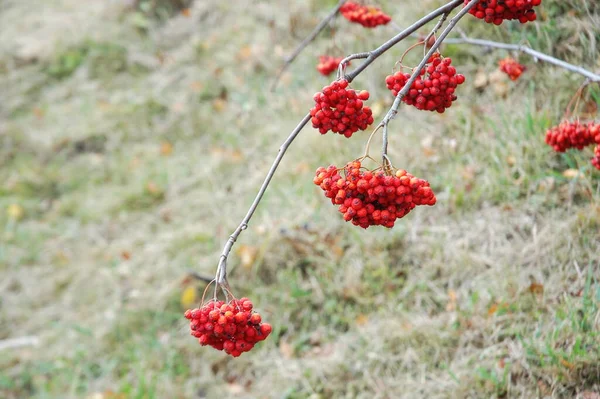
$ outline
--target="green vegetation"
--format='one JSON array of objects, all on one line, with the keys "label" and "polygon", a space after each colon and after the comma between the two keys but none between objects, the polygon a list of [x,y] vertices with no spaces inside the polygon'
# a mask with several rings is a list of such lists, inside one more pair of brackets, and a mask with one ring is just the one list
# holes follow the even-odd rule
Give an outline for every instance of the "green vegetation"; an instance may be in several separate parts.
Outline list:
[{"label": "green vegetation", "polygon": [[[321,2],[249,2],[195,1],[187,16],[175,2],[136,1],[129,9],[116,2],[59,1],[47,3],[37,17],[26,2],[14,2],[0,13],[0,36],[25,38],[13,47],[0,46],[0,185],[0,344],[22,337],[36,337],[32,344],[0,350],[0,397],[5,398],[317,398],[484,398],[541,397],[572,398],[600,390],[600,173],[589,166],[590,151],[555,154],[543,143],[545,129],[556,123],[582,78],[520,57],[529,68],[518,82],[502,81],[474,88],[476,74],[490,75],[506,53],[455,45],[447,47],[467,81],[457,93],[460,99],[443,115],[424,113],[405,106],[390,126],[390,155],[395,165],[430,181],[438,197],[437,206],[415,209],[391,230],[372,228],[364,231],[346,223],[311,180],[317,166],[338,165],[362,155],[368,132],[348,139],[305,129],[291,148],[250,225],[232,252],[230,281],[237,296],[249,296],[274,329],[270,338],[236,360],[198,345],[188,333],[181,296],[191,286],[198,302],[205,285],[187,277],[189,270],[213,274],[222,245],[246,212],[281,142],[311,106],[313,93],[329,82],[315,71],[317,57],[332,45],[326,34],[294,62],[275,93],[266,91],[281,62],[329,6]],[[591,1],[545,0],[539,22],[525,27],[508,24],[499,29],[466,17],[464,28],[481,38],[530,43],[533,47],[594,69],[600,62],[598,52],[600,9]],[[369,90],[378,120],[393,100],[382,82],[409,42],[387,53],[352,84]],[[368,31],[338,19],[336,43],[345,54],[373,48],[393,34],[391,26]],[[402,27],[423,13],[423,2],[381,2]],[[24,58],[22,47],[33,43],[36,51]]]}]

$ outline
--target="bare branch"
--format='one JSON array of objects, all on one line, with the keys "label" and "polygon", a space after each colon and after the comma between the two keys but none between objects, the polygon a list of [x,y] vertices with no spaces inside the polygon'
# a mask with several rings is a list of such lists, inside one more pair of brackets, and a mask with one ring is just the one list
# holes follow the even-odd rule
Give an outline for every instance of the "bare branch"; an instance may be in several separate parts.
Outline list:
[{"label": "bare branch", "polygon": [[[285,153],[293,141],[304,127],[310,120],[311,116],[308,113],[300,122],[280,147],[277,155],[245,217],[229,238],[224,247],[219,260],[215,278],[217,286],[221,286],[227,297],[230,290],[227,278],[227,260],[233,246],[242,231],[246,229],[250,220],[253,215]],[[348,60],[359,58],[366,58],[364,62],[349,75],[344,76],[350,82],[372,63],[382,54],[426,24],[443,14],[449,12],[463,3],[463,0],[452,0],[451,2],[435,10],[419,20],[374,50],[369,52],[351,55],[345,59],[347,64]],[[339,7],[344,2],[340,2]],[[343,72],[343,67],[339,70]]]},{"label": "bare branch", "polygon": [[463,0],[452,0],[452,1],[428,14],[396,35],[376,49],[369,52],[369,55],[362,64],[357,67],[353,72],[344,77],[350,82],[354,79],[376,59],[395,45],[403,40],[434,19],[443,14],[451,11],[463,3]]},{"label": "bare branch", "polygon": [[285,60],[283,65],[277,74],[271,86],[270,90],[273,91],[275,88],[285,70],[287,69],[296,58],[318,35],[337,14],[342,6],[347,0],[339,0],[336,6],[313,30],[297,47],[292,54],[289,55]]},{"label": "bare branch", "polygon": [[514,51],[518,51],[532,56],[534,59],[539,60],[558,66],[562,68],[582,75],[594,82],[600,82],[600,75],[592,72],[580,66],[577,66],[556,58],[532,49],[529,47],[522,45],[510,44],[486,40],[477,39],[473,39],[464,35],[460,38],[455,38],[447,39],[445,42],[449,44],[469,44],[482,46],[492,48]]}]

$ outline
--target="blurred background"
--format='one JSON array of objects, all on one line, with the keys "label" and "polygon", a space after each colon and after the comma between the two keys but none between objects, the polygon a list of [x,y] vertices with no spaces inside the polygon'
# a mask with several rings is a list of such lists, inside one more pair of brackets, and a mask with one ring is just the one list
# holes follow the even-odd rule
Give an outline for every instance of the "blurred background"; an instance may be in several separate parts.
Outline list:
[{"label": "blurred background", "polygon": [[[368,30],[338,17],[283,75],[275,92],[268,89],[284,60],[337,1],[99,0],[2,1],[0,7],[0,396],[4,398],[489,398],[525,397],[600,398],[600,205],[599,172],[590,166],[591,149],[556,154],[544,142],[545,130],[558,123],[583,77],[518,56],[528,69],[516,83],[497,73],[497,62],[509,53],[462,45],[446,45],[441,50],[467,79],[451,109],[441,116],[404,106],[390,126],[390,156],[395,165],[429,181],[438,197],[437,206],[416,208],[390,230],[374,226],[365,231],[346,222],[312,181],[316,167],[343,164],[362,155],[368,131],[347,139],[306,127],[291,147],[247,231],[242,234],[230,257],[230,282],[237,297],[248,296],[274,330],[268,340],[236,359],[196,343],[182,312],[199,304],[205,284],[189,274],[213,275],[222,246],[246,212],[280,144],[312,105],[312,95],[332,80],[316,72],[319,54],[343,55],[373,49],[397,32],[391,25]],[[491,26],[467,15],[460,25],[472,37],[524,44],[597,72],[600,68],[600,5],[592,0],[544,0],[535,23]],[[393,100],[383,81],[413,38],[390,50],[354,81],[353,88],[369,90],[376,121],[381,119]],[[443,3],[436,0],[394,2],[383,0],[377,3],[403,27]],[[592,86],[580,105],[583,118],[594,118],[600,91]],[[417,65],[417,48],[403,63]],[[380,136],[372,143],[377,155]]]}]

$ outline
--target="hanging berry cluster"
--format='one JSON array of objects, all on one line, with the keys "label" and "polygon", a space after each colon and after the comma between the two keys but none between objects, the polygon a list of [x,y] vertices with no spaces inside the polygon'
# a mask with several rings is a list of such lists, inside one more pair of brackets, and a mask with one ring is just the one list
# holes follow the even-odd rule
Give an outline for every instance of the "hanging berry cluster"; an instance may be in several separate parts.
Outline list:
[{"label": "hanging berry cluster", "polygon": [[[343,59],[343,57],[336,57],[325,55],[319,56],[319,62],[317,66],[317,69],[322,75],[327,76],[338,69],[340,63]],[[347,62],[346,65],[350,65],[350,62]]]},{"label": "hanging berry cluster", "polygon": [[383,12],[379,8],[371,6],[365,6],[352,2],[346,2],[340,9],[340,13],[348,20],[355,23],[358,23],[367,28],[373,28],[380,25],[385,25],[391,21],[391,17]]},{"label": "hanging berry cluster", "polygon": [[595,143],[600,143],[600,125],[593,122],[587,123],[581,123],[578,121],[563,121],[557,126],[552,127],[547,130],[545,140],[548,145],[552,146],[555,151],[560,152],[564,152],[568,149],[573,148],[580,150],[589,145]]},{"label": "hanging berry cluster", "polygon": [[[430,57],[425,68],[421,70],[421,75],[413,83],[407,94],[402,100],[407,104],[412,105],[421,110],[435,111],[442,113],[451,106],[453,101],[458,97],[454,94],[457,86],[465,82],[465,76],[456,73],[456,69],[451,64],[452,61],[450,57],[442,59],[440,55],[436,53]],[[411,74],[399,71],[394,74],[386,77],[386,85],[395,97],[410,78]]]},{"label": "hanging berry cluster", "polygon": [[364,106],[363,101],[369,99],[369,93],[365,90],[358,92],[349,88],[347,79],[333,82],[329,85],[324,87],[322,91],[314,94],[315,106],[310,110],[311,120],[313,127],[318,129],[321,134],[325,134],[329,131],[343,135],[348,138],[352,136],[357,130],[364,130],[374,121],[371,110],[368,106]]},{"label": "hanging berry cluster", "polygon": [[560,152],[564,152],[568,149],[575,148],[580,150],[589,145],[596,144],[594,157],[591,161],[592,165],[600,170],[600,123],[591,122],[587,123],[582,123],[578,121],[563,121],[558,125],[547,130],[545,140],[548,145],[552,146],[555,151]]},{"label": "hanging berry cluster", "polygon": [[233,300],[227,304],[222,301],[211,301],[200,308],[185,311],[185,317],[190,320],[191,335],[197,338],[202,347],[208,345],[218,350],[222,350],[234,357],[239,357],[241,353],[250,351],[256,343],[267,338],[273,329],[269,323],[261,323],[261,317],[259,313],[253,311],[253,304],[249,299],[243,298],[239,300]]},{"label": "hanging berry cluster", "polygon": [[354,161],[347,164],[341,174],[336,166],[321,167],[317,169],[314,183],[323,189],[326,197],[330,198],[333,204],[337,205],[345,220],[366,229],[370,226],[379,225],[390,228],[394,226],[396,219],[402,218],[418,205],[432,205],[436,204],[436,198],[427,181],[417,178],[403,170],[397,170],[393,175],[388,175],[383,171],[361,171],[361,161]]},{"label": "hanging berry cluster", "polygon": [[[522,23],[536,20],[537,16],[533,7],[541,5],[542,0],[480,0],[479,3],[469,10],[469,13],[475,16],[476,18],[481,19],[488,23],[492,23],[499,26],[505,20],[518,20]],[[465,6],[472,0],[464,0]]]},{"label": "hanging berry cluster", "polygon": [[520,64],[515,60],[509,57],[506,58],[499,61],[499,66],[500,70],[508,75],[510,79],[514,81],[517,80],[526,69],[526,67]]},{"label": "hanging berry cluster", "polygon": [[597,169],[600,170],[600,144],[597,144],[594,151],[594,156],[591,160],[592,165]]}]

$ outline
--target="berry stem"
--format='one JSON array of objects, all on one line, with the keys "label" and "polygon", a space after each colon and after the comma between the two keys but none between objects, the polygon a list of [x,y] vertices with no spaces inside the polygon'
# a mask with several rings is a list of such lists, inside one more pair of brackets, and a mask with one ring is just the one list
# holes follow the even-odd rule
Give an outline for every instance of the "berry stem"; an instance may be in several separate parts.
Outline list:
[{"label": "berry stem", "polygon": [[443,14],[435,26],[429,34],[423,39],[424,47],[423,56],[425,56],[427,49],[427,44],[429,41],[431,37],[435,37],[435,35],[437,32],[443,25],[450,13],[450,11],[448,11]]},{"label": "berry stem", "polygon": [[461,38],[455,38],[447,39],[445,43],[452,44],[468,44],[481,46],[491,48],[522,52],[534,58],[576,73],[581,74],[593,82],[600,82],[600,75],[592,72],[580,66],[574,65],[546,54],[540,52],[524,45],[511,44],[479,39],[470,38],[463,34]]},{"label": "berry stem", "polygon": [[313,30],[297,47],[292,54],[287,57],[286,58],[283,65],[280,69],[275,78],[271,86],[271,92],[275,89],[282,75],[285,71],[302,51],[308,46],[338,13],[342,5],[348,0],[339,0],[337,5],[330,12]]}]

